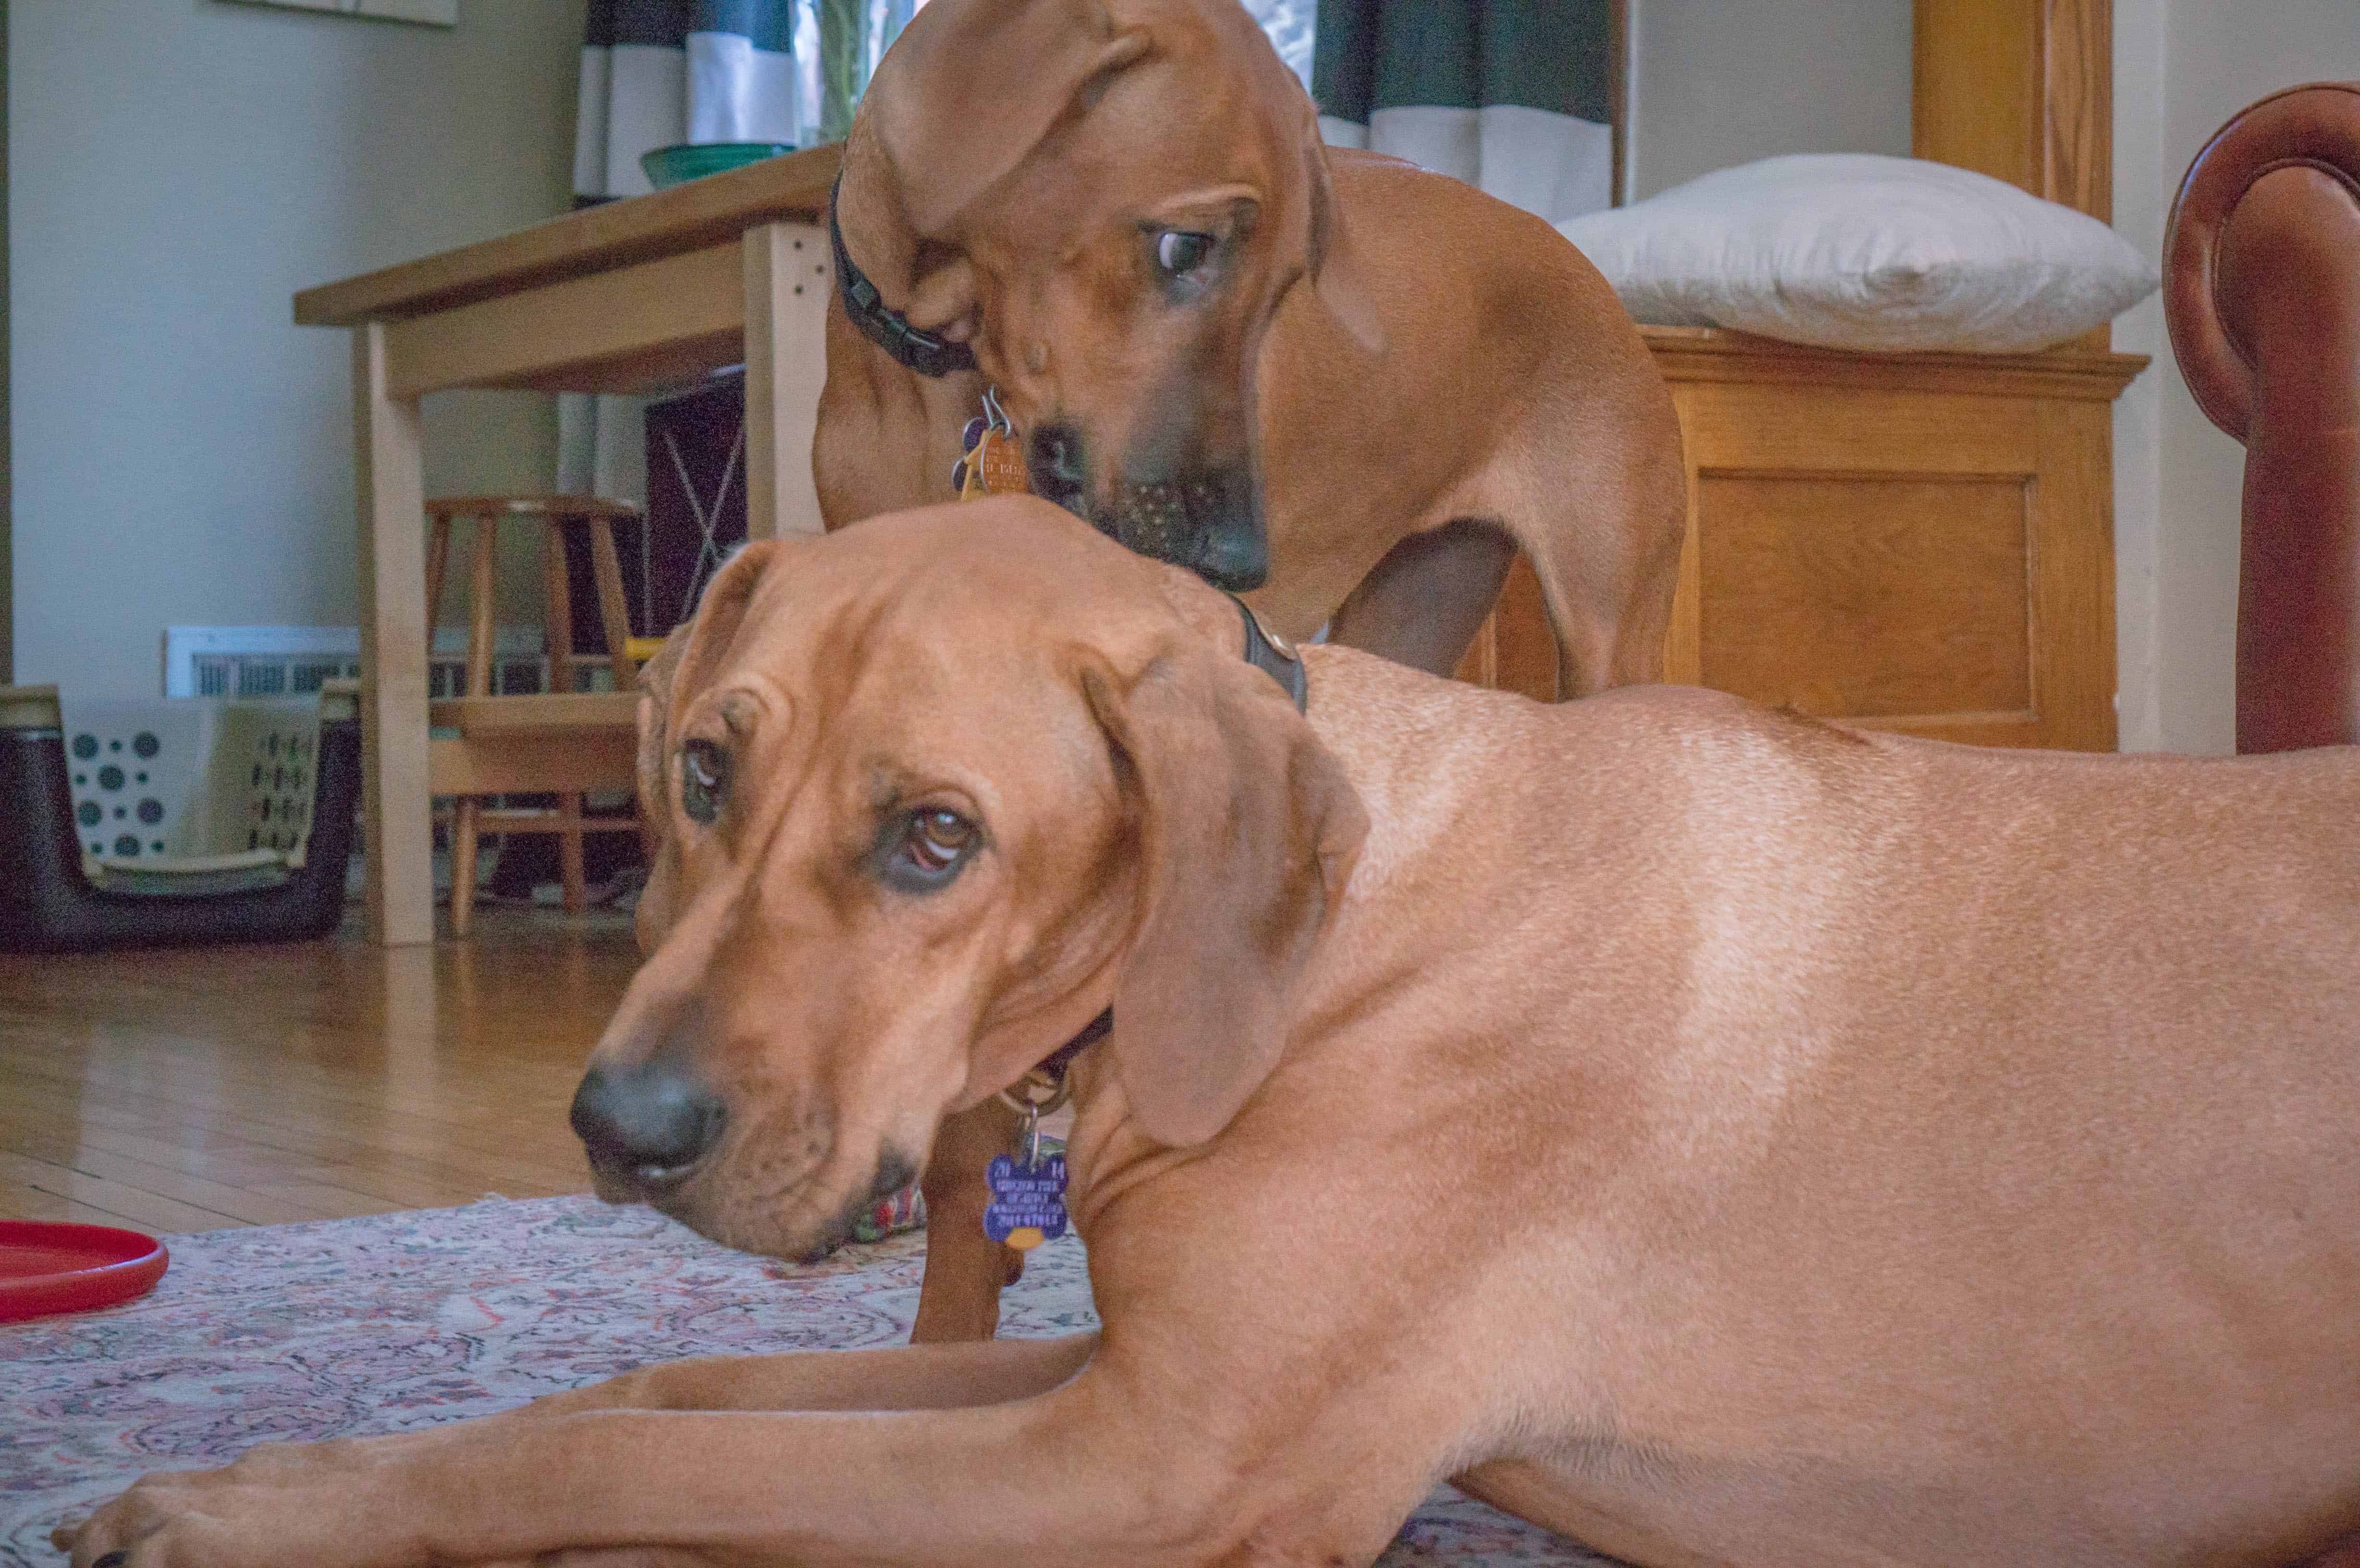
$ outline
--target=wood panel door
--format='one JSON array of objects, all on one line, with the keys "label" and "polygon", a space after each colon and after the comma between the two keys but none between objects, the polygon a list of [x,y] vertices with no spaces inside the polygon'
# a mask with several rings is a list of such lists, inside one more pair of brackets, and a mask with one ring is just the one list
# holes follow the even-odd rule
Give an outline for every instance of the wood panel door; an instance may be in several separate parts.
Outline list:
[{"label": "wood panel door", "polygon": [[2112,750],[2115,743],[2110,428],[2104,403],[1831,387],[1799,397],[1793,387],[1721,383],[1674,387],[1687,445],[1691,503],[1666,676],[1849,724],[1981,744]]}]

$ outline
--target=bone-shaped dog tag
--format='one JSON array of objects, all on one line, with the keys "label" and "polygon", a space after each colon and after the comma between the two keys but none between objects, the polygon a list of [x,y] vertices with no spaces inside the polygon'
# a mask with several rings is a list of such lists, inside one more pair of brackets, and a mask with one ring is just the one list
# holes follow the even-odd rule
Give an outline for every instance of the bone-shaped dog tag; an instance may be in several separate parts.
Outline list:
[{"label": "bone-shaped dog tag", "polygon": [[994,1156],[986,1169],[991,1196],[984,1211],[984,1228],[989,1238],[1024,1252],[1065,1235],[1068,1217],[1062,1197],[1066,1186],[1065,1157],[1062,1154],[1049,1155],[1032,1164],[1022,1163],[1011,1154]]},{"label": "bone-shaped dog tag", "polygon": [[962,430],[963,457],[953,470],[953,485],[962,501],[990,495],[1031,493],[1029,469],[1018,434],[997,401],[996,389],[987,389],[984,401],[987,414],[970,419]]},{"label": "bone-shaped dog tag", "polygon": [[987,430],[970,460],[971,467],[979,471],[986,492],[994,495],[1030,494],[1029,469],[1020,443],[1011,431]]}]

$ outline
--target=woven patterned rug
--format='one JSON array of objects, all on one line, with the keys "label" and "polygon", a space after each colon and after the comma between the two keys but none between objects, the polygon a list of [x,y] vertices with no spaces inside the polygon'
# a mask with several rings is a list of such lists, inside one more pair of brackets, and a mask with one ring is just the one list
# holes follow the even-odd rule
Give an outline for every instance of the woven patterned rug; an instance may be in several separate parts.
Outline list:
[{"label": "woven patterned rug", "polygon": [[[219,1465],[258,1441],[308,1440],[401,1430],[488,1412],[650,1362],[696,1354],[891,1345],[906,1339],[922,1273],[923,1239],[912,1235],[845,1249],[820,1265],[789,1266],[726,1250],[651,1213],[566,1197],[173,1236],[169,1271],[149,1297],[104,1312],[0,1326],[0,1563],[17,1568],[55,1565],[47,1531],[151,1469]],[[1445,1488],[1427,1500],[1381,1562],[1389,1568],[1418,1563],[1600,1565],[1602,1560]],[[1071,1238],[1043,1249],[1004,1302],[1003,1334],[1056,1335],[1095,1324],[1081,1250]]]}]

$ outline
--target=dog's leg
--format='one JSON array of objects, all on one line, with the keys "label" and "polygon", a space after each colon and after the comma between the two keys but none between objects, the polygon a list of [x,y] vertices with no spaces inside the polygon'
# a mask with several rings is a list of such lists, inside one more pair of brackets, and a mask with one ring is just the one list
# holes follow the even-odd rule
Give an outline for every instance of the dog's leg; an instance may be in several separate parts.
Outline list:
[{"label": "dog's leg", "polygon": [[916,1345],[990,1339],[996,1332],[1000,1289],[1021,1278],[1023,1255],[991,1240],[983,1231],[983,1210],[989,1196],[984,1172],[991,1158],[1009,1149],[1019,1127],[1019,1115],[996,1096],[971,1109],[945,1118],[939,1127],[921,1188],[926,1205],[926,1258],[912,1339]]},{"label": "dog's leg", "polygon": [[1533,563],[1558,649],[1558,696],[1563,701],[1591,695],[1611,687],[1660,681],[1685,530],[1685,485],[1675,432],[1672,441],[1622,483],[1644,494],[1609,507],[1604,495],[1586,493],[1568,498],[1530,497],[1531,504],[1511,515],[1506,525]]},{"label": "dog's leg", "polygon": [[1043,1394],[1079,1372],[1098,1343],[1094,1332],[1052,1339],[1011,1339],[1006,1347],[981,1343],[806,1354],[702,1356],[654,1365],[578,1388],[548,1396],[486,1420],[507,1421],[622,1409],[683,1410],[872,1410],[947,1409],[1001,1402]]},{"label": "dog's leg", "polygon": [[1496,601],[1513,559],[1515,543],[1495,525],[1462,518],[1398,542],[1345,600],[1330,623],[1329,640],[1441,676],[1450,676]]},{"label": "dog's leg", "polygon": [[[1323,1475],[1310,1491],[1270,1494],[1243,1453],[1221,1453],[1214,1411],[1231,1408],[1234,1367],[1205,1387],[1200,1365],[1182,1376],[1094,1367],[1036,1397],[957,1409],[770,1413],[590,1410],[529,1421],[466,1421],[422,1433],[298,1447],[266,1445],[223,1471],[151,1475],[69,1535],[75,1568],[121,1551],[126,1568],[366,1568],[528,1561],[555,1553],[648,1549],[632,1562],[961,1564],[1019,1561],[1043,1568],[1242,1562],[1241,1534],[1284,1536],[1253,1561],[1368,1562],[1416,1494],[1414,1465],[1391,1465],[1371,1499],[1337,1498]],[[958,1359],[989,1384],[998,1360],[1054,1371],[1072,1351],[1002,1340],[967,1347],[910,1347],[876,1353],[866,1369],[872,1380],[893,1381],[890,1362]],[[780,1361],[850,1360],[823,1352]],[[1169,1419],[1195,1437],[1175,1444]]]}]

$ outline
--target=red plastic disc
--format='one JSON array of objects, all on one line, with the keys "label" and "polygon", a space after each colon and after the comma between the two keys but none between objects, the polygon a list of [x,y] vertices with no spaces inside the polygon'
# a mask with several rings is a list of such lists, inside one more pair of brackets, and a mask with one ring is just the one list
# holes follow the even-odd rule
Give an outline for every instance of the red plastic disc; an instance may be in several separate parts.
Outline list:
[{"label": "red plastic disc", "polygon": [[0,1322],[16,1321],[55,1313],[88,1310],[136,1298],[152,1288],[167,1269],[169,1255],[161,1242],[131,1230],[89,1225],[0,1220]]}]

